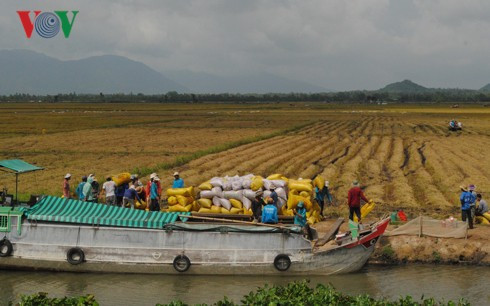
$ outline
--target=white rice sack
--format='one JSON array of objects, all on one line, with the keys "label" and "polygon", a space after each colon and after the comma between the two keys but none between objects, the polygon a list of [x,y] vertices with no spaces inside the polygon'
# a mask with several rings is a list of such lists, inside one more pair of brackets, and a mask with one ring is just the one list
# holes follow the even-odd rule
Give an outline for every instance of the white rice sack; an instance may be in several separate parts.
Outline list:
[{"label": "white rice sack", "polygon": [[231,199],[242,200],[243,194],[242,190],[238,190],[240,191],[224,191],[223,194],[223,198],[227,199]]},{"label": "white rice sack", "polygon": [[242,182],[239,178],[239,180],[236,180],[232,182],[232,189],[235,191],[241,190],[242,188]]},{"label": "white rice sack", "polygon": [[277,193],[278,197],[282,199],[287,200],[287,196],[286,192],[284,188],[280,187],[281,188],[276,188],[275,191]]},{"label": "white rice sack", "polygon": [[251,179],[245,178],[247,179],[243,179],[242,186],[243,189],[250,189],[251,185]]},{"label": "white rice sack", "polygon": [[247,197],[243,197],[242,199],[242,203],[245,209],[246,208],[247,210],[251,208],[252,203],[251,200],[250,201]]},{"label": "white rice sack", "polygon": [[270,190],[271,184],[272,184],[270,180],[264,179],[263,180],[263,188],[266,190]]},{"label": "white rice sack", "polygon": [[220,198],[219,198],[215,196],[215,197],[212,198],[213,205],[220,207],[221,207],[221,205]]},{"label": "white rice sack", "polygon": [[213,191],[209,190],[204,190],[200,192],[200,197],[202,198],[211,199],[216,195]]},{"label": "white rice sack", "polygon": [[278,198],[278,202],[277,203],[278,209],[282,208],[287,202],[287,200],[280,198]]},{"label": "white rice sack", "polygon": [[223,190],[225,191],[229,191],[233,189],[232,186],[232,182],[228,180],[224,182],[223,186]]},{"label": "white rice sack", "polygon": [[228,210],[230,210],[232,206],[229,200],[227,199],[222,198],[220,199],[219,199],[221,206],[227,209]]},{"label": "white rice sack", "polygon": [[243,176],[242,175],[242,179],[248,179],[250,180],[256,175],[252,174],[248,174]]},{"label": "white rice sack", "polygon": [[242,191],[243,197],[248,198],[250,200],[254,200],[255,198],[256,192],[250,189],[245,189],[243,190]]},{"label": "white rice sack", "polygon": [[223,197],[223,192],[221,188],[219,187],[213,187],[211,190],[212,193],[213,191],[213,196],[219,197],[219,198]]},{"label": "white rice sack", "polygon": [[273,180],[269,181],[274,185],[275,188],[282,187],[283,189],[286,185],[286,182],[282,180]]},{"label": "white rice sack", "polygon": [[218,177],[215,177],[210,180],[210,184],[214,187],[218,187],[222,188],[223,186],[223,181],[222,179]]}]

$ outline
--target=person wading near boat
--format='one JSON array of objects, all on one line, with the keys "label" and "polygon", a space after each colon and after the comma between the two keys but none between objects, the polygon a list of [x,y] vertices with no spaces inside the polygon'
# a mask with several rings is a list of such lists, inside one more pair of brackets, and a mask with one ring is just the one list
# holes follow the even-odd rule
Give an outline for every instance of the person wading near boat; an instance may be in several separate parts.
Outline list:
[{"label": "person wading near boat", "polygon": [[477,204],[477,205],[475,213],[476,216],[483,216],[483,214],[488,212],[489,210],[487,202],[483,199],[481,194],[477,194],[476,198]]},{"label": "person wading near boat", "polygon": [[366,202],[369,202],[359,185],[359,182],[355,179],[352,184],[352,188],[348,191],[348,197],[349,215],[349,219],[353,221],[354,212],[355,213],[358,219],[358,223],[362,224],[361,215],[361,199]]},{"label": "person wading near boat", "polygon": [[174,180],[173,183],[172,188],[184,188],[184,180],[181,178],[180,177],[179,172],[175,172],[173,176],[174,176]]},{"label": "person wading near boat", "polygon": [[142,204],[135,187],[136,186],[132,185],[125,191],[123,199],[123,207],[127,207],[129,206],[133,209],[135,205],[135,201],[137,201],[141,204]]},{"label": "person wading near boat", "polygon": [[151,184],[150,193],[150,201],[149,210],[152,211],[160,211],[160,207],[159,203],[160,197],[158,191],[158,184],[157,184],[160,180],[156,175],[152,180]]},{"label": "person wading near boat", "polygon": [[468,220],[468,224],[470,229],[473,229],[473,224],[472,211],[471,213],[473,202],[474,204],[476,198],[471,191],[469,191],[466,187],[462,186],[460,186],[461,192],[460,199],[462,214],[462,221],[465,222]]},{"label": "person wading near boat", "polygon": [[67,199],[71,198],[70,191],[70,186],[69,182],[71,178],[71,174],[69,173],[67,173],[64,178],[63,185],[63,197]]},{"label": "person wading near boat", "polygon": [[115,192],[116,185],[114,181],[112,180],[111,176],[107,176],[106,180],[103,184],[102,188],[105,193],[105,203],[112,206],[116,205],[116,201]]},{"label": "person wading near boat", "polygon": [[82,176],[82,180],[77,187],[76,192],[77,195],[79,200],[81,201],[85,201],[85,197],[83,192],[83,188],[87,181],[87,176]]},{"label": "person wading near boat", "polygon": [[254,220],[255,224],[257,222],[261,222],[262,209],[265,204],[266,204],[262,197],[263,193],[262,191],[258,191],[255,193],[255,197],[253,201],[252,202],[251,207],[253,215]]},{"label": "person wading near boat", "polygon": [[87,179],[87,181],[83,187],[84,200],[87,202],[94,202],[93,194],[92,189],[93,176],[89,176]]},{"label": "person wading near boat", "polygon": [[267,205],[262,209],[262,214],[261,219],[262,223],[273,224],[277,224],[278,222],[278,218],[277,207],[275,206],[272,198],[268,197],[266,203],[267,201]]}]

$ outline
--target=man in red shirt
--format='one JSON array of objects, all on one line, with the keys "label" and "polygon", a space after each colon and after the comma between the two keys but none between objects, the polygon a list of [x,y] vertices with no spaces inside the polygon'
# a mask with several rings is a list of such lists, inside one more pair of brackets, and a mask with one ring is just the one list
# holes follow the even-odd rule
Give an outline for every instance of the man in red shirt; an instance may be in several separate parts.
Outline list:
[{"label": "man in red shirt", "polygon": [[361,214],[360,207],[361,209],[360,201],[361,199],[365,201],[365,202],[369,202],[368,200],[359,186],[359,182],[355,179],[352,184],[353,186],[348,192],[349,217],[349,219],[353,221],[353,214],[355,213],[357,216],[359,223],[363,223],[361,221]]}]

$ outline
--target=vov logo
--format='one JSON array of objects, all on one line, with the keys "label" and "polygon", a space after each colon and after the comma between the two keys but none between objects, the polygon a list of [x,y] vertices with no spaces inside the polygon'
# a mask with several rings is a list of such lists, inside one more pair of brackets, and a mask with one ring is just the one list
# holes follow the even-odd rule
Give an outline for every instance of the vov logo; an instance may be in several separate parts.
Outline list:
[{"label": "vov logo", "polygon": [[31,11],[17,11],[19,16],[27,38],[30,39],[34,29],[39,36],[43,38],[53,38],[58,34],[61,28],[65,38],[69,38],[75,19],[79,11],[72,11],[71,22],[68,17],[68,11],[58,11],[50,12],[32,11],[34,14],[34,20],[31,19]]}]

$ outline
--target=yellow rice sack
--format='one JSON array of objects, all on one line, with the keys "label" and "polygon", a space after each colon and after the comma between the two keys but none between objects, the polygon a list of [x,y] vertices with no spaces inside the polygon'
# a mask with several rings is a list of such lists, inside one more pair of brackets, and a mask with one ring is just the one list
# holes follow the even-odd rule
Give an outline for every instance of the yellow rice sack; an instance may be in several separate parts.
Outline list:
[{"label": "yellow rice sack", "polygon": [[191,187],[183,188],[171,188],[167,189],[167,196],[175,196],[180,195],[185,197],[189,197],[194,196],[194,193],[193,186],[189,186]]},{"label": "yellow rice sack", "polygon": [[112,176],[112,180],[115,182],[116,186],[118,186],[122,185],[131,181],[131,174],[126,172],[127,173],[122,173]]},{"label": "yellow rice sack", "polygon": [[313,204],[311,200],[309,199],[311,198],[303,198],[303,202],[305,207],[307,211],[309,211],[313,210],[312,207],[313,209]]},{"label": "yellow rice sack", "polygon": [[201,207],[198,212],[199,213],[212,213],[212,210],[208,208]]},{"label": "yellow rice sack", "polygon": [[211,181],[207,181],[205,182],[204,182],[197,187],[201,190],[211,190],[213,187],[210,182]]},{"label": "yellow rice sack", "polygon": [[198,202],[201,207],[205,208],[210,209],[212,205],[212,201],[211,199],[207,199],[201,198],[202,199],[198,199]]},{"label": "yellow rice sack", "polygon": [[230,213],[233,214],[239,214],[243,212],[243,209],[241,208],[232,207],[230,210]]},{"label": "yellow rice sack", "polygon": [[175,205],[178,204],[177,198],[174,196],[170,196],[167,200],[169,206]]},{"label": "yellow rice sack", "polygon": [[[367,203],[361,207],[361,218],[363,219],[374,209],[375,205],[375,203],[374,202],[370,202],[368,203]],[[354,213],[354,221],[357,222],[358,222],[358,219],[356,215]]]},{"label": "yellow rice sack", "polygon": [[297,190],[298,192],[305,191],[311,194],[313,190],[313,188],[311,184],[311,180],[289,180],[288,185],[289,189],[292,190]]},{"label": "yellow rice sack", "polygon": [[282,179],[283,175],[281,174],[275,173],[277,174],[272,174],[267,177],[267,180],[278,180]]},{"label": "yellow rice sack", "polygon": [[484,217],[489,221],[490,221],[490,213],[486,212],[488,213],[484,213],[483,216]]},{"label": "yellow rice sack", "polygon": [[199,212],[200,207],[199,203],[197,201],[193,201],[191,205],[192,206],[191,211],[197,212],[198,210]]},{"label": "yellow rice sack", "polygon": [[297,205],[300,201],[304,201],[304,198],[300,196],[296,195],[290,193],[288,197],[287,206],[288,209],[295,209]]},{"label": "yellow rice sack", "polygon": [[189,202],[189,198],[181,195],[177,195],[174,197],[176,197],[178,204],[183,205],[181,206],[185,206],[193,202]]},{"label": "yellow rice sack", "polygon": [[243,214],[248,215],[253,215],[253,213],[251,209],[245,209],[244,207],[243,212]]},{"label": "yellow rice sack", "polygon": [[231,214],[230,210],[225,209],[227,208],[221,207],[221,213],[224,214]]},{"label": "yellow rice sack", "polygon": [[313,184],[314,186],[319,188],[319,189],[323,188],[325,183],[325,179],[320,175],[317,175],[313,181]]},{"label": "yellow rice sack", "polygon": [[212,207],[211,205],[211,212],[214,213],[221,213],[221,207],[213,205]]},{"label": "yellow rice sack", "polygon": [[310,196],[310,194],[309,193],[305,191],[302,191],[298,194],[301,196],[305,198],[309,198]]},{"label": "yellow rice sack", "polygon": [[180,205],[181,204],[177,204],[169,207],[169,212],[189,212],[193,206],[190,204],[186,206]]},{"label": "yellow rice sack", "polygon": [[241,201],[235,199],[231,199],[229,200],[231,204],[234,207],[232,208],[242,209],[243,207],[243,205]]},{"label": "yellow rice sack", "polygon": [[262,188],[263,186],[263,177],[259,176],[254,176],[252,179],[251,185],[250,188],[254,191],[256,191]]},{"label": "yellow rice sack", "polygon": [[476,216],[475,219],[476,223],[487,225],[490,225],[490,221],[488,221],[485,217],[481,216]]},{"label": "yellow rice sack", "polygon": [[138,209],[144,210],[147,206],[146,202],[142,201],[141,202],[141,203],[137,201],[135,201],[135,208]]}]

